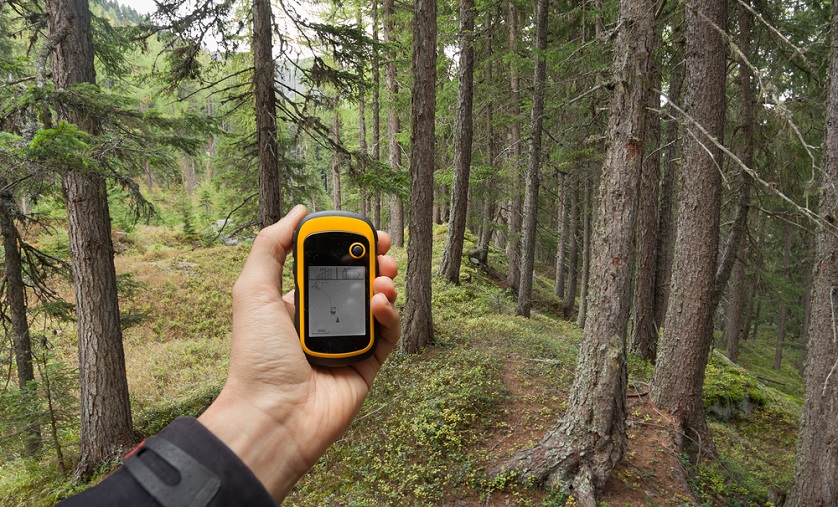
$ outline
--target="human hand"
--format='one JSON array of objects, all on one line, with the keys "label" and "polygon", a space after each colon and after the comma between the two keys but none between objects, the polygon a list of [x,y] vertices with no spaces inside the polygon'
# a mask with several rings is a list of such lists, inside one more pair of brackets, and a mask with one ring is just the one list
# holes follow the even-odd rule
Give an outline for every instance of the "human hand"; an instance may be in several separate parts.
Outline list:
[{"label": "human hand", "polygon": [[279,503],[284,498],[296,482],[347,428],[360,408],[377,373],[395,345],[400,333],[399,314],[395,307],[396,291],[392,280],[397,274],[396,262],[386,254],[390,246],[390,236],[380,232],[377,246],[379,273],[373,284],[374,295],[370,303],[379,342],[374,355],[361,362],[342,367],[319,367],[310,365],[303,354],[294,324],[294,291],[282,295],[281,278],[286,259],[291,251],[293,231],[306,213],[304,206],[297,206],[277,223],[260,231],[241,274],[233,289],[233,333],[229,375],[226,384],[216,400],[198,420],[236,453]]}]

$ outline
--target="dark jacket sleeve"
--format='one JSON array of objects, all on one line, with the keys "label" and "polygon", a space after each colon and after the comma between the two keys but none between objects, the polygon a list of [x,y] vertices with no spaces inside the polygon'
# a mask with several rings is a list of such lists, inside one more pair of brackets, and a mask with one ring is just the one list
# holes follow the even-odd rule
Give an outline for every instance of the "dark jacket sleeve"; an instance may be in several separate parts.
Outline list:
[{"label": "dark jacket sleeve", "polygon": [[143,443],[125,459],[134,461],[121,467],[97,485],[60,503],[60,507],[129,506],[155,506],[174,507],[182,505],[195,507],[240,505],[274,507],[276,503],[246,465],[224,444],[194,418],[183,417],[176,420],[163,430],[160,435]]}]

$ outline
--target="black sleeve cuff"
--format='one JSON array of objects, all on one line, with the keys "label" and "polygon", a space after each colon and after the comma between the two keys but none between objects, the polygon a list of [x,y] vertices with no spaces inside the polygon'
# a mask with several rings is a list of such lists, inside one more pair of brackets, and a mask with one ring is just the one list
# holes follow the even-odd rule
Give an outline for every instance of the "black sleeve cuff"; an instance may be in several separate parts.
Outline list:
[{"label": "black sleeve cuff", "polygon": [[[208,501],[194,507],[240,505],[273,507],[277,505],[262,485],[249,469],[230,449],[194,418],[182,417],[174,421],[160,433],[159,437],[179,448],[220,480],[221,485]],[[62,502],[61,507],[92,506],[150,506],[161,505],[125,467],[121,467],[98,485]],[[128,456],[141,462],[143,468],[152,472],[164,487],[176,488],[182,483],[180,472],[151,450],[142,444]],[[184,496],[184,505],[189,505],[198,498]]]}]

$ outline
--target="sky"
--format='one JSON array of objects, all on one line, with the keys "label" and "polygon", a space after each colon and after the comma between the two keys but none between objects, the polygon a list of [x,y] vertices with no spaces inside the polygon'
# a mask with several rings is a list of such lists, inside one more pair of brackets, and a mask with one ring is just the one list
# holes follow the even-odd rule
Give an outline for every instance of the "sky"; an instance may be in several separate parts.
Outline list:
[{"label": "sky", "polygon": [[117,0],[120,4],[131,7],[139,13],[142,14],[148,14],[154,11],[156,7],[154,0]]}]

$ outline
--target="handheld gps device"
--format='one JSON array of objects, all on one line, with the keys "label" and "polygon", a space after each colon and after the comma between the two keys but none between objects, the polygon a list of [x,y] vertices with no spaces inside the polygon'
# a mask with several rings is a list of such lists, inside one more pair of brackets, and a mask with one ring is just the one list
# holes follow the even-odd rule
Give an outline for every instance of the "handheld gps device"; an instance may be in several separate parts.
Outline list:
[{"label": "handheld gps device", "polygon": [[374,353],[377,344],[370,305],[373,294],[373,281],[377,275],[377,233],[371,222],[360,214],[338,211],[324,211],[307,215],[295,230],[293,242],[295,294],[295,324],[304,353],[311,364],[330,366],[339,366],[361,361]]}]

